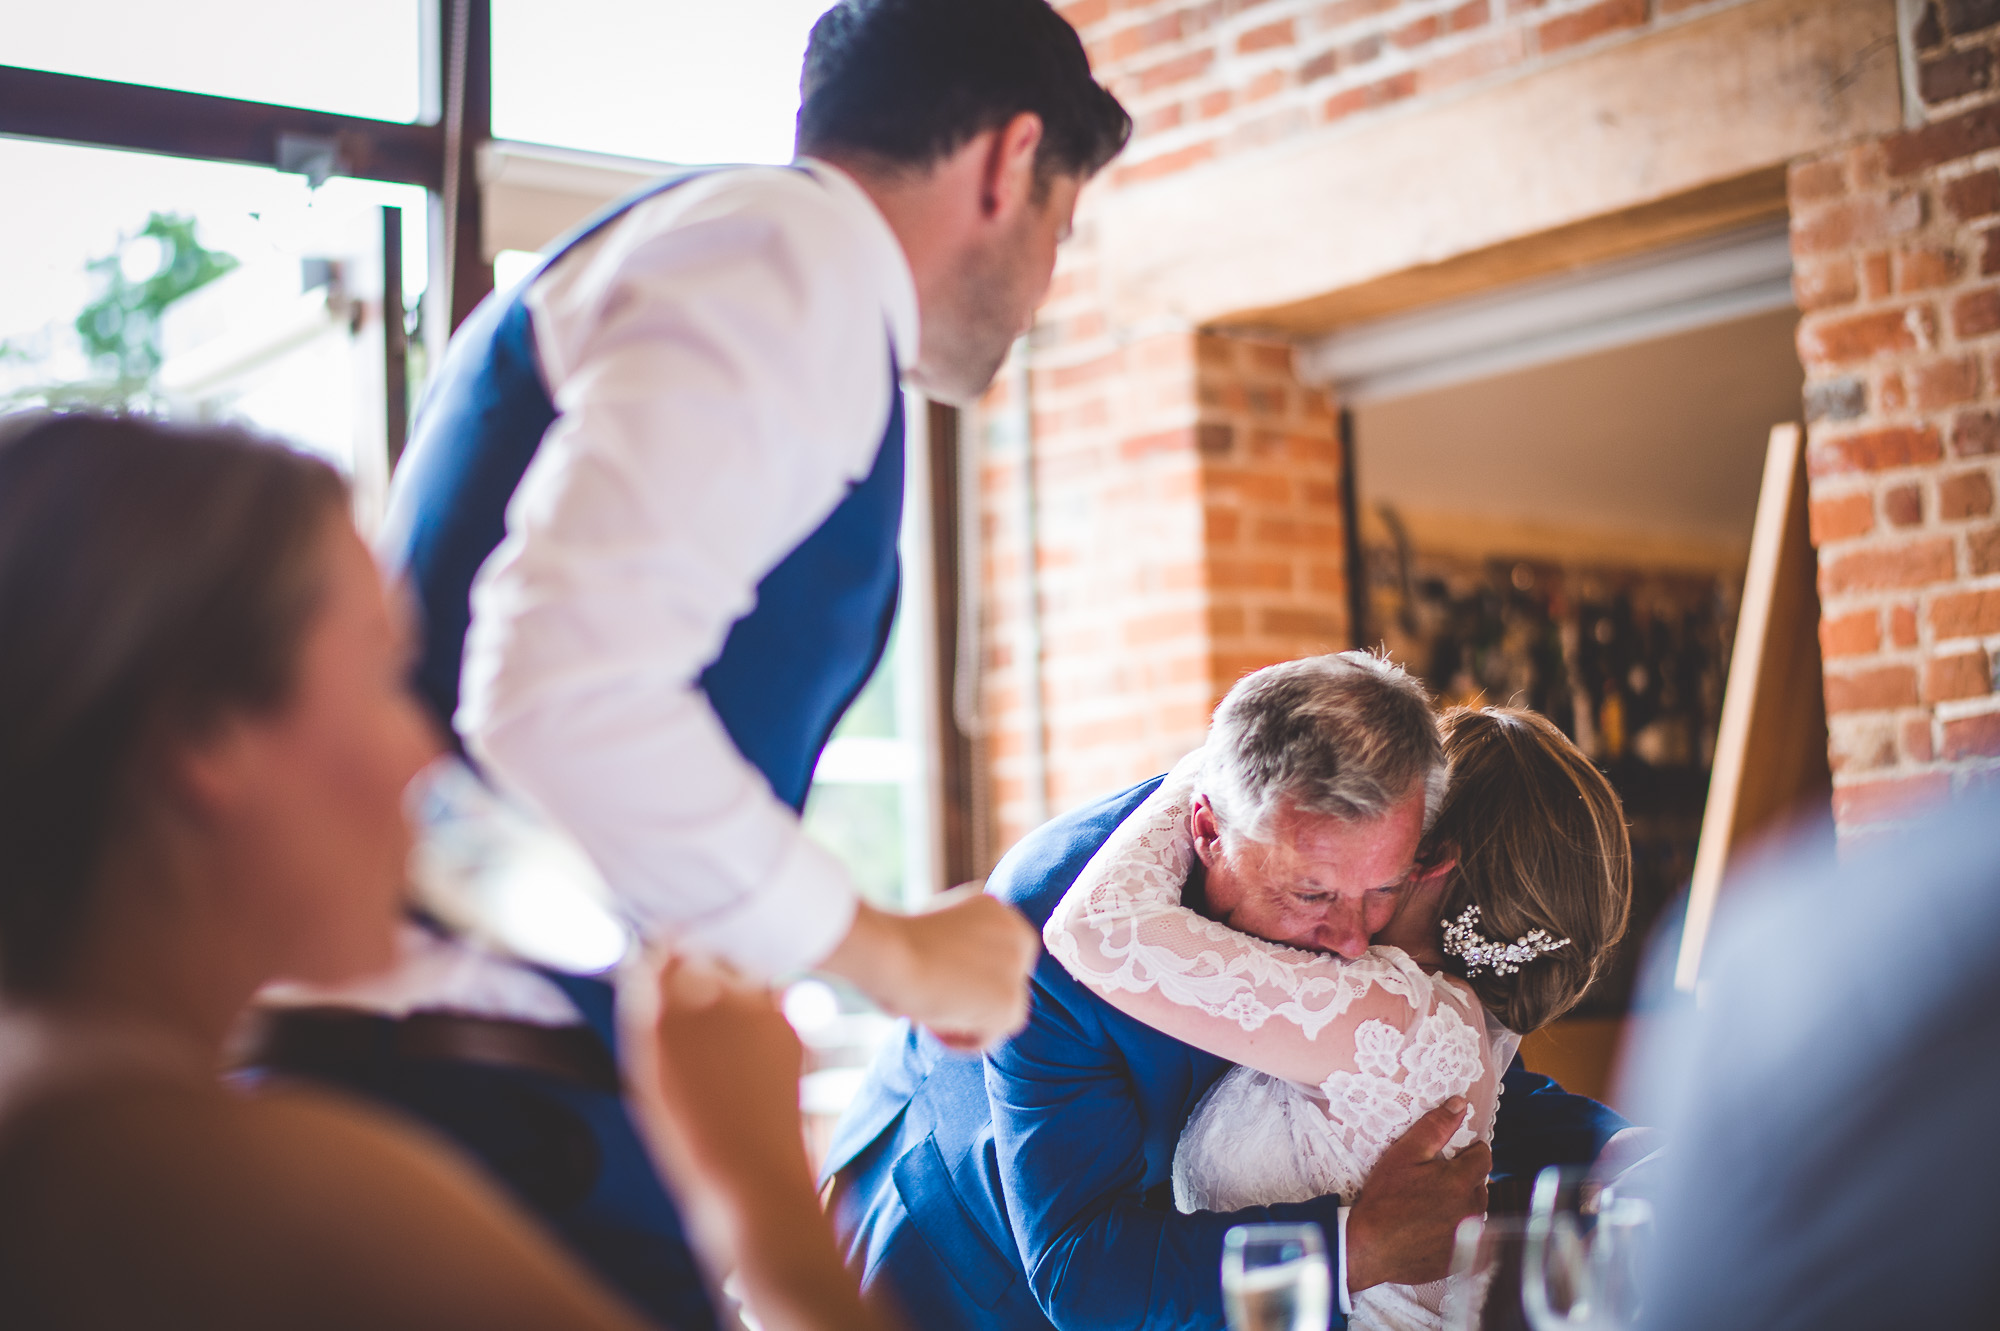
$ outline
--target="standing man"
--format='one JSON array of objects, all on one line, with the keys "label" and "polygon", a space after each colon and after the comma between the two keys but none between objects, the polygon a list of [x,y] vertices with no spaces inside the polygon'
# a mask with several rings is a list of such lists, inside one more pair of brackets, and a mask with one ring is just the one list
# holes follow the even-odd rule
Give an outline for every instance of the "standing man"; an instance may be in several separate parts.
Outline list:
[{"label": "standing man", "polygon": [[[555,819],[589,851],[625,914],[644,936],[717,956],[757,978],[815,968],[842,978],[961,1049],[989,1046],[1021,1025],[1037,938],[1016,910],[976,893],[911,917],[863,904],[840,864],[803,835],[798,816],[823,742],[877,663],[894,613],[903,472],[901,382],[960,403],[983,391],[1044,294],[1081,185],[1124,146],[1130,118],[1091,76],[1079,38],[1043,0],[841,0],[812,29],[793,165],[688,171],[628,200],[563,243],[521,287],[489,299],[459,331],[429,392],[391,498],[385,553],[406,575],[424,614],[418,686],[471,760]],[[262,1061],[343,1081],[418,1113],[474,1151],[638,1305],[677,1328],[713,1324],[702,1280],[618,1099],[604,987],[511,964],[452,939],[426,938],[363,1014],[320,1011],[281,1018]]]}]

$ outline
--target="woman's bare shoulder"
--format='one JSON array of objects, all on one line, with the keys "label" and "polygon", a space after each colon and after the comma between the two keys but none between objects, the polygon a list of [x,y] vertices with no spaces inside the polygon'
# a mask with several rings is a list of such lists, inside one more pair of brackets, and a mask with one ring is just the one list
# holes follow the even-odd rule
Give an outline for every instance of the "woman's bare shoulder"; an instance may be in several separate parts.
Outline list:
[{"label": "woman's bare shoulder", "polygon": [[[553,1326],[632,1327],[635,1323],[471,1168],[419,1132],[356,1102],[304,1089],[272,1088],[245,1094],[167,1079],[107,1079],[46,1100],[21,1116],[0,1143],[0,1270],[74,1300],[128,1300],[102,1310],[110,1320],[175,1297],[188,1301],[189,1325]],[[92,1273],[108,1264],[126,1275],[114,1288],[92,1288]]]}]

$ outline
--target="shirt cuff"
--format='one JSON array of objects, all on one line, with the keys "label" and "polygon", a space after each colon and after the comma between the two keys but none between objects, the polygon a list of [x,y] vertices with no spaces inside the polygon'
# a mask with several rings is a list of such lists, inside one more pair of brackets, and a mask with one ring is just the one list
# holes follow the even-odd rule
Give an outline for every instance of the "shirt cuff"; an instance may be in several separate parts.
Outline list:
[{"label": "shirt cuff", "polygon": [[679,932],[684,940],[718,956],[763,981],[811,969],[833,952],[851,929],[859,902],[846,870],[829,852],[801,833],[767,880],[721,913],[681,925]]},{"label": "shirt cuff", "polygon": [[1348,1282],[1347,1232],[1351,1207],[1342,1204],[1337,1211],[1336,1240],[1338,1278],[1336,1284],[1340,1312],[1345,1318],[1353,1315],[1353,1301]]}]

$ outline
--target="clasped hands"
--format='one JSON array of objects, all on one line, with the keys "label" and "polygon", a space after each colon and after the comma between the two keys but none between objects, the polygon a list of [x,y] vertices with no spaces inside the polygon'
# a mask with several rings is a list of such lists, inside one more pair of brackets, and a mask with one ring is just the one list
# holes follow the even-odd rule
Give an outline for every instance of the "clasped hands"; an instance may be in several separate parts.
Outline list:
[{"label": "clasped hands", "polygon": [[[619,979],[622,1059],[642,1132],[680,1199],[697,1246],[716,1270],[734,1271],[745,1305],[767,1331],[860,1331],[876,1327],[842,1264],[820,1206],[805,1148],[798,1089],[804,1051],[769,987],[719,961],[685,954],[634,962]],[[957,1050],[978,1051],[1017,1031],[1026,1019],[1028,978],[1040,941],[1020,913],[971,887],[940,896],[926,911],[902,917],[861,905],[853,929],[823,968],[854,982],[886,1009],[921,1021]]]}]

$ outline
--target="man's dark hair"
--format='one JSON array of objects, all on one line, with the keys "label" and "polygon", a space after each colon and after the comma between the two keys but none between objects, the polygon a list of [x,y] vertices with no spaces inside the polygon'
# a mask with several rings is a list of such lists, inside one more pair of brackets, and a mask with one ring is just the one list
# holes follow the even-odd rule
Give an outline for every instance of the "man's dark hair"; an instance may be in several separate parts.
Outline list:
[{"label": "man's dark hair", "polygon": [[846,150],[896,166],[925,169],[982,133],[1028,111],[1040,116],[1045,130],[1036,158],[1037,177],[1093,175],[1123,148],[1131,132],[1131,119],[1115,97],[1094,80],[1081,42],[1074,29],[1043,0],[841,0],[818,19],[811,33],[801,80],[802,105],[797,118],[797,150],[802,154]]}]

